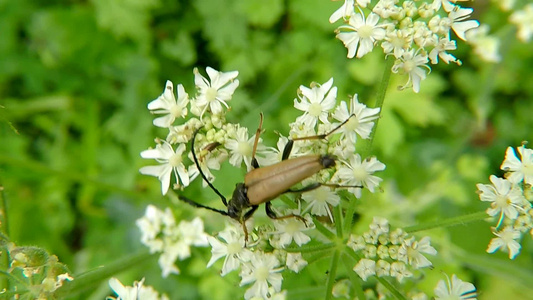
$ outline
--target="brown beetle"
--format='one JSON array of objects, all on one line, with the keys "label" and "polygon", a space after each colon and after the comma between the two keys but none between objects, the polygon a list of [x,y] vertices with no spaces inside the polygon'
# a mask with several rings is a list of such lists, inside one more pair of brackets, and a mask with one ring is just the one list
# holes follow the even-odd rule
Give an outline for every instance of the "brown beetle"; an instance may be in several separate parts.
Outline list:
[{"label": "brown beetle", "polygon": [[[262,126],[263,117],[261,113],[261,121],[256,133],[252,154],[252,165],[254,169],[245,175],[244,182],[236,184],[232,197],[229,201],[209,182],[200,167],[194,148],[195,138],[199,130],[195,131],[191,144],[192,156],[201,176],[219,197],[227,208],[227,212],[198,203],[180,195],[179,199],[193,206],[207,209],[235,219],[243,225],[246,241],[248,235],[245,223],[254,213],[260,204],[265,203],[266,214],[273,219],[282,219],[292,217],[297,218],[305,223],[305,221],[301,216],[292,214],[284,216],[277,216],[272,209],[270,201],[285,193],[292,192],[303,192],[312,190],[322,186],[342,187],[335,184],[314,183],[297,190],[290,189],[294,185],[324,169],[334,167],[336,163],[334,155],[309,155],[288,159],[293,146],[294,141],[300,140],[323,139],[337,130],[349,121],[353,115],[328,133],[319,135],[297,138],[289,140],[283,151],[281,162],[269,166],[259,167],[255,155]],[[359,186],[341,186],[345,187],[361,187]]]}]

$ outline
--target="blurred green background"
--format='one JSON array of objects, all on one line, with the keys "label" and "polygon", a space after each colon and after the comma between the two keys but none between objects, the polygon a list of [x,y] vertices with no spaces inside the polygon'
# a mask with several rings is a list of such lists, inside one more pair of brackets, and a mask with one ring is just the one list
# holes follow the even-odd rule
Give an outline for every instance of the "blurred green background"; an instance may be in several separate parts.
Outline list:
[{"label": "blurred green background", "polygon": [[[161,94],[166,80],[184,84],[189,95],[194,96],[193,68],[198,67],[203,74],[207,65],[221,71],[238,70],[241,83],[232,101],[228,121],[255,128],[259,113],[263,111],[266,143],[275,146],[275,129],[286,134],[290,124],[299,113],[292,105],[298,87],[314,81],[322,83],[333,77],[340,101],[357,92],[361,102],[373,107],[376,90],[385,68],[381,48],[359,60],[347,60],[347,51],[332,33],[337,26],[328,23],[328,16],[342,4],[325,0],[171,0],[16,1],[0,0],[0,182],[8,203],[7,212],[10,239],[17,244],[43,247],[69,266],[75,275],[143,249],[134,221],[143,214],[146,204],[177,207],[160,194],[160,184],[155,178],[139,175],[138,168],[151,163],[140,159],[139,152],[153,146],[155,136],[163,137],[167,134],[154,128],[146,104]],[[461,41],[455,55],[464,62],[462,66],[440,64],[433,67],[419,94],[396,89],[407,80],[407,76],[393,76],[372,150],[363,149],[386,164],[382,193],[364,196],[361,206],[361,226],[365,227],[374,215],[387,217],[394,226],[404,226],[484,210],[475,192],[475,183],[488,183],[489,174],[503,175],[499,169],[507,146],[519,146],[523,140],[533,141],[533,46],[516,41],[514,29],[506,20],[508,15],[486,1],[474,1],[475,18],[490,25],[495,35],[502,39],[502,61],[496,65],[483,62]],[[514,262],[501,253],[490,256],[484,252],[491,236],[489,223],[474,223],[463,227],[425,233],[438,235],[443,246],[454,244],[476,256],[500,261],[511,274],[484,268],[472,261],[455,263],[470,270],[470,278],[485,294],[479,298],[495,299],[494,282],[503,282],[497,293],[526,293],[525,283],[512,274],[515,267],[533,266],[532,239],[524,238],[522,253]],[[229,294],[211,295],[213,288],[238,286],[237,274],[220,279],[215,269],[204,271],[209,252],[193,253],[193,258],[179,264],[183,274],[162,280],[155,259],[121,276],[125,285],[146,275],[147,283],[170,294],[172,299],[206,297],[225,299]],[[216,181],[222,192],[229,194],[243,172]],[[99,288],[82,295],[79,299],[101,299],[110,292],[105,281]],[[216,198],[195,184],[188,193],[207,200]],[[180,217],[191,219],[196,211],[180,205]],[[451,256],[441,258],[445,264]]]}]

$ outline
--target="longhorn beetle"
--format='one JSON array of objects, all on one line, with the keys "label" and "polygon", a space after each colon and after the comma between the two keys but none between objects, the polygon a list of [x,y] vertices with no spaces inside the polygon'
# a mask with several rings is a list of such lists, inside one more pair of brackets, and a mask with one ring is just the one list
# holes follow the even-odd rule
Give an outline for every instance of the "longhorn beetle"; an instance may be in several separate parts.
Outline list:
[{"label": "longhorn beetle", "polygon": [[[260,204],[265,203],[266,215],[273,219],[282,219],[294,217],[305,223],[304,218],[298,215],[292,214],[284,216],[277,216],[272,209],[270,201],[285,193],[292,192],[304,192],[313,190],[321,186],[340,187],[362,187],[360,186],[342,186],[335,184],[327,184],[317,182],[296,190],[290,189],[294,185],[324,169],[334,167],[336,163],[335,157],[329,154],[321,155],[308,155],[295,158],[288,158],[292,149],[294,141],[303,140],[324,139],[347,123],[353,115],[332,130],[324,134],[289,139],[283,151],[281,162],[268,166],[260,167],[255,157],[260,134],[262,130],[263,114],[261,113],[259,126],[256,133],[252,154],[252,170],[245,175],[244,182],[236,184],[232,197],[229,201],[211,184],[201,169],[198,159],[194,150],[195,138],[201,127],[194,132],[191,144],[191,150],[194,161],[202,178],[206,181],[208,185],[221,199],[228,211],[224,211],[204,205],[179,195],[179,199],[195,207],[204,208],[235,219],[242,224],[245,235],[245,242],[249,238],[245,223],[254,213]],[[218,142],[207,146],[211,149],[219,145]]]}]

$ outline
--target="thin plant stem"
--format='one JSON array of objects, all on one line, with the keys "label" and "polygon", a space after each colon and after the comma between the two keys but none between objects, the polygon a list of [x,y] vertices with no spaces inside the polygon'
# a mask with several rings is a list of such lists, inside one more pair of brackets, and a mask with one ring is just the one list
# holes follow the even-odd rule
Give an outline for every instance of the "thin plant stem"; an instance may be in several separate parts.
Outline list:
[{"label": "thin plant stem", "polygon": [[461,225],[472,222],[481,221],[488,218],[487,212],[483,211],[482,212],[478,212],[470,214],[464,215],[442,220],[439,220],[432,222],[406,227],[403,229],[408,233],[412,233],[425,230],[442,227],[447,227]]},{"label": "thin plant stem", "polygon": [[367,141],[366,150],[363,154],[367,154],[371,153],[373,143],[375,135],[382,112],[387,89],[389,85],[391,74],[391,69],[394,64],[395,59],[391,56],[388,56],[385,60],[384,70],[383,74],[382,79],[378,88],[376,96],[376,101],[374,107],[377,108],[381,108],[378,114],[378,118],[374,122],[374,126],[369,138]]},{"label": "thin plant stem", "polygon": [[337,270],[338,264],[340,256],[340,250],[336,249],[332,257],[327,280],[326,288],[326,292],[325,299],[328,300],[332,299],[333,294],[332,296],[333,284],[334,286]]}]

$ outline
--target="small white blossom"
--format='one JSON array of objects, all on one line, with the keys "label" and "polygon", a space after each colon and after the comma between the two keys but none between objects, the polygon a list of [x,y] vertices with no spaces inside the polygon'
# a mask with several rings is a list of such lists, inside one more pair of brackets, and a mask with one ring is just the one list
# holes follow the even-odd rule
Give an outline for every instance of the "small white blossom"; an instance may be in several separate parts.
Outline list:
[{"label": "small white blossom", "polygon": [[521,10],[516,10],[509,18],[510,22],[514,24],[518,27],[517,35],[520,40],[525,43],[529,41],[533,35],[533,3],[529,3]]},{"label": "small white blossom", "polygon": [[446,276],[446,283],[444,280],[440,280],[434,290],[435,300],[447,300],[451,299],[464,300],[476,300],[476,290],[475,286],[471,283],[463,281],[454,274],[453,273],[451,283],[448,276]]},{"label": "small white blossom", "polygon": [[381,234],[388,233],[390,228],[389,224],[387,219],[380,217],[373,217],[372,223],[369,226],[370,230],[376,233],[377,234]]},{"label": "small white blossom", "polygon": [[306,212],[310,210],[311,214],[321,216],[329,216],[333,222],[333,218],[328,205],[334,206],[334,207],[338,205],[340,201],[340,197],[330,188],[325,186],[321,186],[317,188],[302,194],[302,199],[309,203],[304,212]]},{"label": "small white blossom", "polygon": [[455,6],[449,13],[448,17],[451,21],[451,27],[457,36],[462,40],[466,40],[465,32],[469,30],[474,28],[479,27],[479,22],[476,20],[465,20],[471,16],[469,15],[473,12],[473,8],[462,8],[459,6]]},{"label": "small white blossom", "polygon": [[417,94],[420,90],[420,82],[426,78],[426,70],[430,70],[429,66],[427,66],[428,60],[427,55],[417,54],[414,50],[410,50],[403,53],[401,58],[396,61],[392,68],[392,73],[397,73],[400,71],[409,75],[409,80],[402,88],[408,87],[412,83],[413,91]]},{"label": "small white blossom", "polygon": [[214,237],[208,236],[208,241],[212,248],[212,256],[206,267],[209,267],[213,265],[215,261],[223,257],[225,257],[222,269],[220,274],[223,276],[232,271],[238,269],[242,262],[250,259],[252,255],[251,251],[246,248],[244,235],[234,227],[228,227],[223,231],[218,234],[218,235],[225,243]]},{"label": "small white blossom", "polygon": [[292,271],[296,273],[299,273],[308,263],[307,261],[303,259],[301,253],[287,253],[286,264],[287,268]]},{"label": "small white blossom", "polygon": [[330,16],[329,21],[330,23],[334,23],[340,19],[342,19],[340,18],[346,19],[351,16],[354,12],[354,0],[345,0],[344,4],[338,9]]},{"label": "small white blossom", "polygon": [[490,202],[491,207],[487,209],[487,214],[494,216],[500,213],[500,223],[503,216],[505,216],[513,220],[518,217],[518,211],[525,202],[526,201],[520,189],[513,186],[509,180],[504,179],[491,175],[490,178],[492,185],[484,184],[477,184],[478,192],[481,201]]},{"label": "small white blossom", "polygon": [[[385,170],[385,165],[377,160],[374,156],[361,161],[359,153],[352,156],[348,162],[344,162],[338,169],[335,175],[340,181],[341,185],[362,186],[372,192],[374,192],[376,188],[382,180],[382,179],[376,176],[372,175],[375,172]],[[361,188],[349,188],[348,190],[352,192],[357,198],[361,198]]]},{"label": "small white blossom", "polygon": [[[229,137],[226,141],[225,146],[230,152],[229,163],[236,167],[240,167],[243,161],[247,167],[248,171],[252,169],[251,163],[252,159],[253,146],[255,139],[255,135],[249,138],[248,137],[248,129],[244,127],[239,127],[236,132],[235,136]],[[257,152],[261,152],[264,151],[264,147],[261,143],[261,139],[259,139],[258,144]],[[260,159],[257,156],[256,159]]]},{"label": "small white blossom", "polygon": [[368,258],[363,258],[357,263],[353,269],[363,280],[364,281],[366,281],[368,277],[372,276],[376,274],[376,263],[374,260],[366,259]]},{"label": "small white blossom", "polygon": [[513,148],[509,146],[506,151],[505,159],[502,164],[500,168],[508,173],[506,179],[515,184],[519,183],[523,181],[526,184],[533,185],[533,150],[522,146],[517,148],[518,152],[520,155],[521,159],[518,158]]},{"label": "small white blossom", "polygon": [[227,101],[231,100],[233,94],[239,84],[239,80],[235,79],[238,75],[238,71],[225,72],[225,73],[217,71],[210,67],[206,67],[206,71],[209,77],[209,81],[199,73],[198,69],[194,68],[195,80],[195,84],[199,92],[199,94],[194,102],[201,110],[200,116],[201,118],[208,108],[214,114],[218,114],[222,113],[223,105],[228,109]]},{"label": "small white blossom", "polygon": [[148,109],[152,111],[155,114],[165,114],[164,116],[154,119],[152,123],[156,126],[165,128],[170,126],[174,122],[176,118],[184,118],[187,114],[187,105],[189,101],[188,95],[180,83],[177,87],[178,100],[175,99],[173,91],[173,83],[167,80],[165,89],[162,95],[148,104]]},{"label": "small white blossom", "polygon": [[242,270],[240,274],[242,280],[241,281],[240,286],[241,286],[253,283],[253,286],[246,290],[244,298],[249,299],[253,297],[261,297],[266,298],[269,291],[269,284],[273,287],[275,292],[280,292],[283,278],[280,272],[284,269],[279,267],[280,264],[277,258],[273,254],[263,253],[258,251],[251,257],[250,261],[242,265]]},{"label": "small white blossom", "polygon": [[446,52],[452,50],[456,50],[456,42],[448,39],[450,38],[445,38],[439,40],[438,44],[430,51],[429,56],[432,64],[438,64],[438,57],[447,64],[454,62],[461,66],[461,61],[457,60],[455,56]]},{"label": "small white blossom", "polygon": [[274,225],[277,230],[271,234],[279,235],[279,242],[281,247],[285,247],[292,243],[293,240],[298,246],[308,243],[311,239],[311,238],[302,232],[309,229],[309,224],[312,224],[312,220],[308,216],[306,219],[306,224],[297,218],[291,217],[293,218],[288,218],[274,221]]},{"label": "small white blossom", "polygon": [[400,58],[404,52],[408,50],[411,46],[413,41],[413,36],[411,30],[399,29],[392,30],[387,30],[387,32],[383,42],[381,44],[385,54],[393,54],[395,58]]},{"label": "small white blossom", "polygon": [[388,262],[384,260],[378,260],[376,264],[376,274],[378,277],[389,276],[390,276],[390,274],[391,264]]},{"label": "small white blossom", "polygon": [[520,252],[521,246],[517,241],[521,236],[520,232],[514,229],[510,226],[505,226],[502,231],[497,232],[493,232],[498,238],[493,238],[490,242],[486,251],[489,253],[493,253],[497,250],[501,248],[505,252],[509,252],[509,259],[514,259],[519,252]]},{"label": "small white blossom", "polygon": [[[338,28],[336,37],[343,42],[346,48],[348,48],[348,58],[352,58],[355,56],[359,58],[372,51],[373,48],[376,41],[384,39],[386,32],[382,25],[377,25],[380,19],[378,15],[374,13],[370,13],[366,19],[363,14],[356,13],[350,16],[348,23],[348,25],[342,25]],[[340,31],[345,30],[347,31]]]},{"label": "small white blossom", "polygon": [[329,123],[328,116],[328,112],[334,107],[337,93],[337,87],[332,87],[333,81],[331,77],[328,81],[321,85],[320,84],[312,83],[310,88],[301,85],[299,88],[299,92],[298,99],[294,99],[294,107],[299,110],[304,111],[303,115],[297,118],[296,123],[302,123],[309,127],[314,127],[319,119],[324,123]]},{"label": "small white blossom", "polygon": [[396,262],[398,261],[391,263],[390,276],[396,277],[397,281],[401,283],[402,282],[404,278],[408,278],[413,276],[412,272],[410,272],[407,268],[406,264],[402,262]]},{"label": "small white blossom", "polygon": [[350,105],[348,109],[347,104],[344,100],[337,107],[333,115],[333,118],[341,122],[345,121],[350,117],[349,121],[340,128],[340,132],[342,133],[341,138],[346,136],[353,145],[356,141],[358,133],[363,139],[368,139],[374,125],[374,120],[379,117],[380,108],[369,108],[364,104],[359,103],[357,93],[350,100]]},{"label": "small white blossom", "polygon": [[432,255],[436,255],[437,253],[436,249],[431,246],[429,237],[423,237],[420,241],[416,241],[414,237],[411,238],[406,240],[405,239],[398,251],[398,260],[405,262],[412,266],[416,269],[433,266],[432,264],[423,254],[423,253]]},{"label": "small white blossom", "polygon": [[134,282],[133,286],[129,286],[125,287],[118,279],[113,277],[107,282],[113,291],[117,296],[116,298],[112,297],[109,297],[105,299],[124,300],[140,300],[138,299],[147,300],[168,300],[168,296],[164,294],[160,297],[158,292],[154,288],[150,286],[143,286],[144,278],[139,281]]},{"label": "small white blossom", "polygon": [[498,62],[502,59],[499,53],[500,44],[500,40],[498,37],[489,35],[489,26],[485,24],[481,24],[478,28],[474,28],[466,32],[466,35],[468,43],[473,46],[473,50],[475,54],[479,56],[483,60],[489,62]]},{"label": "small white blossom", "polygon": [[189,185],[189,175],[183,163],[183,154],[186,148],[185,144],[180,144],[175,151],[169,143],[163,140],[162,143],[157,144],[155,149],[150,149],[141,152],[141,157],[148,159],[154,159],[161,164],[160,165],[143,167],[139,170],[141,174],[146,175],[155,176],[161,181],[162,193],[164,196],[168,191],[172,172],[174,173],[176,180],[176,184],[179,184],[180,180],[184,187]]}]

